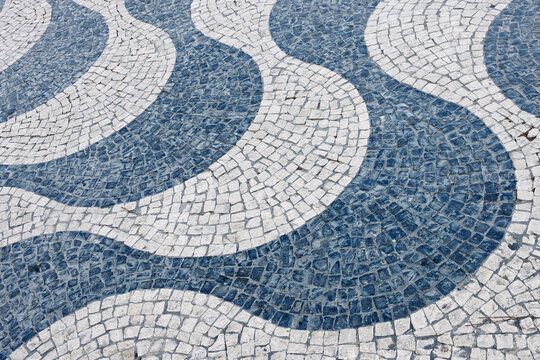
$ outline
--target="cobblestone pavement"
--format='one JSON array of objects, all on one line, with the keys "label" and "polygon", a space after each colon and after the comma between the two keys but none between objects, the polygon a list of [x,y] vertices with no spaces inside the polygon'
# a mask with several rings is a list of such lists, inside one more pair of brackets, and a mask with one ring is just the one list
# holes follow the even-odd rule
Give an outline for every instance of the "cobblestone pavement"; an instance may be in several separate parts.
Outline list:
[{"label": "cobblestone pavement", "polygon": [[0,0],[0,339],[0,359],[540,359],[540,2],[529,0]]}]

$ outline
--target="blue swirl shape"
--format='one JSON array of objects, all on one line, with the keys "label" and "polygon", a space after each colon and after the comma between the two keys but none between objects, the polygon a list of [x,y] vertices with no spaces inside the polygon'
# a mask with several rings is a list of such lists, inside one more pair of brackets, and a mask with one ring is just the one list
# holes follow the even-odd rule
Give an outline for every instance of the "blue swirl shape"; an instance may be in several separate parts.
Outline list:
[{"label": "blue swirl shape", "polygon": [[282,0],[276,4],[270,19],[272,34],[282,49],[299,58],[332,69],[354,84],[366,102],[371,120],[371,135],[367,153],[359,173],[337,199],[323,212],[295,231],[267,244],[231,255],[199,258],[166,258],[135,250],[113,240],[83,233],[61,233],[29,239],[0,249],[0,332],[1,358],[55,321],[92,301],[137,289],[170,288],[197,291],[219,297],[278,325],[297,329],[328,330],[351,328],[404,317],[434,302],[464,284],[502,240],[512,215],[515,199],[515,179],[511,160],[497,138],[479,119],[463,108],[418,91],[387,76],[368,56],[363,37],[365,24],[378,2],[369,0]]},{"label": "blue swirl shape", "polygon": [[[515,178],[511,159],[498,139],[478,118],[465,109],[422,92],[395,80],[383,72],[369,56],[364,39],[365,24],[379,1],[372,0],[280,0],[271,13],[270,26],[274,39],[285,52],[304,61],[317,64],[335,71],[354,84],[365,101],[370,115],[371,133],[367,154],[358,175],[325,213],[306,224],[302,238],[307,243],[318,242],[327,246],[320,258],[329,258],[328,270],[340,262],[337,272],[351,274],[352,299],[348,293],[335,300],[333,313],[312,317],[306,327],[332,329],[357,326],[400,318],[436,301],[467,280],[500,242],[510,221],[515,199]],[[341,256],[332,255],[342,243]],[[362,306],[352,305],[357,300]],[[351,318],[357,312],[361,317]],[[351,253],[345,251],[350,245]]]},{"label": "blue swirl shape", "polygon": [[9,186],[22,188],[70,205],[103,207],[119,203],[132,201],[161,192],[190,178],[203,171],[231,148],[246,130],[258,111],[262,95],[262,83],[256,63],[245,53],[212,40],[195,29],[190,16],[190,1],[158,0],[154,1],[130,0],[126,5],[131,14],[138,19],[156,26],[166,31],[174,43],[177,53],[176,64],[167,84],[154,103],[128,125],[113,135],[94,144],[83,151],[44,164],[16,166],[0,166],[0,186]]},{"label": "blue swirl shape", "polygon": [[489,75],[506,96],[512,100],[523,110],[540,117],[540,2],[536,0],[514,0],[508,7],[504,9],[490,25],[484,44],[484,55]]},{"label": "blue swirl shape", "polygon": [[108,27],[101,15],[77,4],[70,0],[49,0],[52,10],[51,21],[43,35],[29,51],[8,68],[0,73],[0,121],[5,121],[9,118],[22,114],[49,100],[80,78],[91,66],[100,55],[105,47],[108,36]]}]

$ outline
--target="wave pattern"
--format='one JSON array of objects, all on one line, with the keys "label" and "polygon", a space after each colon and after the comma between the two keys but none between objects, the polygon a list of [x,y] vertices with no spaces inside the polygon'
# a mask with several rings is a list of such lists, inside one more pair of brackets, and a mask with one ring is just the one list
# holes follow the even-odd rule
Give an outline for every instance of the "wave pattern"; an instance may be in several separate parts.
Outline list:
[{"label": "wave pattern", "polygon": [[[540,194],[535,193],[535,184],[538,180],[539,166],[537,159],[539,155],[538,119],[534,115],[522,110],[504,95],[489,76],[484,61],[483,45],[491,22],[509,4],[511,0],[495,0],[491,3],[479,0],[469,2],[463,7],[456,7],[451,3],[440,1],[430,3],[403,1],[384,1],[379,3],[370,18],[365,32],[368,51],[372,58],[387,74],[411,86],[462,106],[480,118],[497,136],[512,159],[514,170],[517,176],[516,191],[517,207],[527,212],[516,212],[509,227],[513,233],[522,235],[526,228],[527,233],[540,234]],[[400,23],[394,27],[393,19],[400,19]]]},{"label": "wave pattern", "polygon": [[86,72],[99,56],[105,47],[108,35],[108,30],[104,19],[97,13],[77,4],[71,0],[50,0],[52,11],[50,23],[42,36],[29,51],[8,68],[0,73],[0,121],[4,121],[15,116],[25,113],[50,99],[77,80]]},{"label": "wave pattern", "polygon": [[[496,136],[475,116],[463,108],[402,84],[385,74],[369,56],[364,39],[364,28],[378,1],[312,1],[279,1],[272,11],[270,25],[274,39],[285,52],[302,60],[323,66],[340,74],[355,85],[366,102],[370,117],[372,131],[366,157],[357,176],[328,210],[298,231],[305,243],[328,243],[321,256],[326,258],[340,241],[350,241],[354,260],[364,251],[366,258],[361,261],[365,266],[358,278],[365,287],[372,285],[372,293],[366,292],[361,301],[374,305],[366,307],[358,326],[368,323],[373,319],[385,321],[405,316],[439,299],[461,284],[475,271],[502,239],[511,217],[515,200],[515,180],[510,157]],[[333,315],[321,320],[330,326],[345,327],[351,324],[339,323]],[[344,313],[351,314],[351,298],[347,294],[341,302]]]},{"label": "wave pattern", "polygon": [[101,55],[85,74],[74,83],[45,103],[30,111],[0,124],[0,163],[17,165],[42,163],[75,153],[109,136],[128,124],[148,107],[155,100],[171,74],[174,66],[175,52],[171,39],[161,30],[130,16],[124,6],[124,1],[76,0],[81,4],[102,15],[106,21],[111,35]]},{"label": "wave pattern", "polygon": [[[139,20],[155,25],[166,32],[176,47],[176,62],[169,80],[155,101],[141,114],[120,130],[83,150],[42,164],[0,166],[0,186],[16,187],[42,195],[65,204],[86,207],[103,207],[136,200],[154,194],[160,193],[200,173],[231,149],[247,128],[258,111],[262,95],[262,85],[259,72],[254,62],[245,54],[208,38],[195,29],[191,21],[189,1],[157,1],[150,2],[133,0],[126,3],[128,11]],[[88,44],[95,40],[91,33],[86,36]]]},{"label": "wave pattern", "polygon": [[0,249],[2,257],[1,276],[11,283],[24,282],[33,293],[2,287],[0,310],[11,315],[1,323],[2,339],[9,339],[10,347],[0,355],[5,357],[15,348],[58,320],[95,300],[139,289],[168,288],[209,294],[234,304],[249,313],[279,326],[296,329],[337,330],[403,318],[440,299],[465,283],[502,241],[513,212],[516,199],[513,167],[509,156],[496,136],[475,116],[461,107],[414,89],[391,78],[369,57],[363,35],[368,18],[377,5],[377,1],[283,0],[276,4],[269,19],[272,34],[280,48],[299,59],[331,69],[355,85],[369,109],[371,127],[370,142],[359,172],[326,210],[287,235],[259,247],[224,256],[185,258],[162,257],[136,250],[109,238],[85,233],[67,232],[27,239]]},{"label": "wave pattern", "polygon": [[[363,101],[352,85],[336,74],[319,67],[303,63],[282,53],[268,37],[269,29],[262,24],[261,28],[249,34],[252,40],[244,43],[244,51],[252,56],[261,69],[264,91],[260,110],[248,129],[229,152],[209,166],[204,172],[164,192],[143,198],[138,201],[106,208],[90,207],[69,207],[26,192],[18,194],[41,206],[22,209],[31,219],[22,234],[8,228],[0,242],[10,243],[23,237],[63,230],[77,230],[90,231],[120,240],[132,247],[160,255],[185,257],[228,254],[262,245],[294,230],[325,209],[339,194],[356,174],[362,162],[369,134],[369,123]],[[210,19],[219,18],[220,12],[202,16],[194,9],[197,26],[207,34],[227,43],[241,40],[245,34],[242,30],[227,38],[219,36],[219,31],[238,24],[235,11],[213,25]],[[15,224],[21,216],[17,196],[9,198],[10,206],[4,217],[8,223]],[[240,10],[258,13],[257,6],[234,5]],[[5,194],[12,190],[4,188],[0,192]],[[252,47],[253,43],[265,44],[260,47]]]},{"label": "wave pattern", "polygon": [[41,37],[49,25],[51,18],[51,7],[46,0],[32,0],[20,1],[14,0],[9,2],[7,7],[3,8],[4,4],[0,3],[0,39],[2,46],[0,50],[0,71],[3,71],[16,61],[32,48]]}]

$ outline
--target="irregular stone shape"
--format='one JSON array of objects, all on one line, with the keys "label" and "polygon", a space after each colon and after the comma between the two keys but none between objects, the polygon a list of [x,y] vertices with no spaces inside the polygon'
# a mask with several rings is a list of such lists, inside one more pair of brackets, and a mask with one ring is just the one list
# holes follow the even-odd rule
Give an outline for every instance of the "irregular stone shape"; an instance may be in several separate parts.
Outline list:
[{"label": "irregular stone shape", "polygon": [[511,157],[516,177],[516,198],[523,210],[532,207],[527,216],[518,212],[508,228],[519,234],[523,233],[523,226],[527,227],[526,233],[540,234],[540,192],[536,191],[540,172],[540,141],[537,116],[522,110],[511,100],[504,95],[488,74],[484,58],[484,44],[491,22],[510,4],[512,0],[474,0],[461,3],[439,0],[429,1],[386,0],[378,3],[370,17],[364,33],[368,51],[372,59],[382,70],[395,79],[420,90],[461,106],[475,114],[497,137]]},{"label": "irregular stone shape", "polygon": [[[373,129],[366,158],[358,175],[330,207],[298,230],[272,243],[234,255],[183,259],[162,258],[136,251],[111,240],[85,234],[61,234],[28,240],[3,248],[3,258],[13,257],[5,268],[5,279],[20,276],[23,282],[33,274],[36,284],[46,284],[42,291],[54,293],[49,297],[65,296],[71,284],[75,293],[56,304],[52,300],[45,305],[51,318],[40,317],[26,336],[60,318],[63,308],[68,313],[90,301],[104,297],[113,292],[127,292],[132,287],[165,287],[184,286],[221,297],[274,322],[288,324],[293,328],[336,329],[403,317],[441,297],[450,290],[463,284],[501,240],[513,210],[515,185],[510,159],[492,132],[466,110],[415,90],[388,77],[371,61],[363,44],[363,25],[376,4],[343,1],[334,5],[322,1],[309,6],[307,2],[282,1],[274,11],[273,34],[285,49],[343,72],[366,99]],[[32,306],[13,312],[12,324],[25,323],[17,317]],[[13,294],[13,309],[29,295]],[[302,302],[303,315],[298,315],[292,305]],[[57,266],[45,266],[43,274],[38,266],[41,262]],[[301,37],[297,43],[289,44],[294,41],[293,30]],[[289,23],[305,21],[302,26],[292,27]],[[279,34],[278,20],[282,21],[283,34]],[[299,12],[286,11],[290,5]],[[14,333],[16,339],[20,339],[18,328]],[[43,261],[38,261],[38,254],[43,254]],[[320,43],[319,51],[311,51]]]},{"label": "irregular stone shape", "polygon": [[[260,111],[246,132],[229,152],[212,164],[202,173],[164,192],[143,198],[138,201],[108,208],[70,207],[51,202],[39,210],[32,207],[34,216],[43,210],[49,214],[45,217],[33,216],[33,227],[25,226],[31,232],[11,233],[17,238],[38,233],[48,233],[52,219],[63,219],[56,225],[63,230],[90,230],[94,225],[100,235],[104,229],[111,230],[107,235],[137,249],[160,255],[185,257],[228,254],[265,244],[301,226],[308,220],[321,212],[337,197],[359,170],[367,145],[369,134],[369,121],[363,101],[353,86],[335,73],[314,65],[303,63],[282,53],[271,40],[267,23],[261,22],[258,30],[258,5],[235,4],[233,9],[253,14],[247,22],[236,16],[234,11],[222,16],[221,12],[227,8],[224,4],[211,14],[193,12],[196,24],[204,33],[225,43],[237,46],[254,58],[260,68],[265,90]],[[20,215],[13,204],[5,215],[7,221],[17,222]],[[227,32],[230,26],[242,28],[234,36],[222,37],[219,32]],[[34,203],[44,204],[48,201],[27,193]],[[0,242],[9,243],[13,238],[6,232]],[[269,14],[272,3],[261,3]],[[205,8],[194,0],[193,9]],[[75,220],[80,217],[86,218],[81,222]],[[65,223],[66,216],[73,220]],[[126,211],[131,217],[125,220]],[[211,20],[220,19],[218,23]]]},{"label": "irregular stone shape", "polygon": [[[391,78],[369,57],[364,39],[365,26],[378,1],[284,1],[277,2],[271,14],[270,27],[276,43],[287,53],[304,61],[320,65],[338,73],[356,86],[367,105],[371,123],[371,132],[368,150],[360,171],[329,209],[297,231],[300,241],[321,246],[320,258],[329,258],[340,242],[351,248],[351,259],[362,258],[351,269],[362,268],[350,292],[336,299],[337,314],[311,318],[307,328],[321,326],[327,329],[360,326],[375,321],[384,321],[404,317],[446,295],[472,275],[502,239],[510,221],[516,197],[512,161],[497,137],[481,120],[464,108],[414,89]],[[365,313],[353,321],[339,317],[339,313],[351,314],[353,300],[366,303]],[[341,256],[334,255],[342,270],[346,252],[342,249]]]}]

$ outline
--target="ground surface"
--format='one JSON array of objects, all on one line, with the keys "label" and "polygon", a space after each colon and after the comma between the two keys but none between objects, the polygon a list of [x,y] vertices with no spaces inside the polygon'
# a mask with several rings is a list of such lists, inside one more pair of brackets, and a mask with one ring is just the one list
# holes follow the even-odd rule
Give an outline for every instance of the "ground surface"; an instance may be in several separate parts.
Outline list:
[{"label": "ground surface", "polygon": [[540,6],[532,0],[5,0],[0,1],[0,330],[0,359],[200,359],[212,358],[331,359],[384,358],[540,359]]}]

